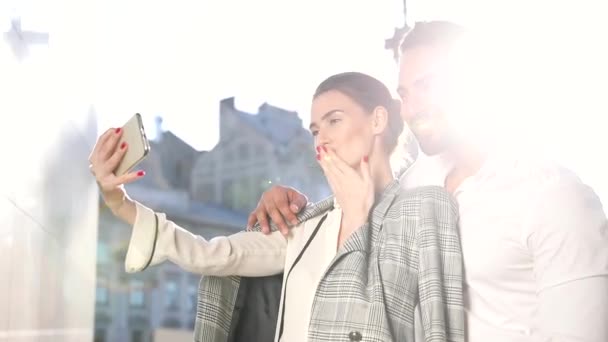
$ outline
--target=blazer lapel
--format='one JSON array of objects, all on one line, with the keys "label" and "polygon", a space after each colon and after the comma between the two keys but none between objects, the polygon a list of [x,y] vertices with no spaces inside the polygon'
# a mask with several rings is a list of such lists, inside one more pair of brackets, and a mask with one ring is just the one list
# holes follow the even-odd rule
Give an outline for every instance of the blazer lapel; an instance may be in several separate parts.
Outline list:
[{"label": "blazer lapel", "polygon": [[332,264],[344,255],[354,251],[358,251],[371,252],[371,245],[375,238],[382,228],[382,223],[387,212],[394,200],[401,186],[397,180],[393,180],[384,190],[379,200],[372,209],[367,225],[356,231],[347,239],[339,250]]}]

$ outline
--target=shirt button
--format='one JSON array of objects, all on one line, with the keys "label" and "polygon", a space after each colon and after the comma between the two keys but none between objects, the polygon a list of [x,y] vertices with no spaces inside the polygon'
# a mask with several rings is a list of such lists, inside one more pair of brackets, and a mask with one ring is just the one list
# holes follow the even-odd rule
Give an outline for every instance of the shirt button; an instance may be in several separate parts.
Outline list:
[{"label": "shirt button", "polygon": [[362,334],[358,331],[351,331],[348,336],[351,342],[352,341],[361,341],[362,339]]}]

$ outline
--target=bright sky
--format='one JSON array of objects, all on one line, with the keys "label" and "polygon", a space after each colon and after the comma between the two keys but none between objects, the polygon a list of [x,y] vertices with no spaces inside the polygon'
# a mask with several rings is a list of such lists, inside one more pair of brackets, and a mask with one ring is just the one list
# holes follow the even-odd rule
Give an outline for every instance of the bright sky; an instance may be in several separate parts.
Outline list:
[{"label": "bright sky", "polygon": [[[135,112],[143,113],[149,131],[153,135],[155,115],[164,116],[164,129],[169,129],[198,149],[212,149],[218,138],[218,101],[223,98],[235,95],[238,108],[254,112],[264,101],[298,112],[307,126],[310,96],[317,84],[330,74],[350,70],[367,72],[380,78],[394,88],[396,79],[396,66],[390,53],[384,49],[384,39],[392,35],[394,27],[402,23],[402,0],[272,0],[172,1],[170,7],[165,1],[133,0],[88,0],[97,2],[96,18],[97,96],[95,101],[102,127],[120,125]],[[594,7],[587,11],[588,0],[579,1],[576,8],[546,0],[487,1],[475,0],[408,0],[410,20],[431,19],[447,19],[482,28],[480,32],[503,37],[505,44],[497,48],[503,55],[496,72],[521,77],[503,85],[506,92],[526,91],[536,97],[536,103],[555,102],[554,97],[572,97],[569,82],[589,82],[586,78],[581,79],[577,73],[596,73],[587,57],[583,62],[572,44],[581,44],[582,38],[563,44],[563,34],[571,34],[594,20]],[[532,108],[515,108],[511,111],[518,113],[527,126],[542,127],[547,117],[538,114],[533,125],[528,115]],[[565,119],[556,123],[555,135],[569,128],[570,122]],[[547,70],[526,66],[527,61],[540,62]],[[572,110],[583,111],[578,100],[571,100]],[[605,64],[594,54],[589,54],[599,64]],[[559,106],[560,115],[566,115],[563,106]],[[553,108],[545,108],[538,111],[553,112]]]},{"label": "bright sky", "polygon": [[[163,115],[165,127],[199,150],[212,148],[218,139],[219,100],[235,95],[238,108],[253,112],[264,102],[298,111],[307,127],[310,97],[317,84],[331,74],[351,70],[367,72],[381,79],[394,89],[397,68],[390,53],[384,49],[384,40],[392,36],[394,27],[402,23],[402,0],[175,0],[170,2],[142,0],[0,0],[0,25],[7,28],[11,7],[18,7],[23,17],[25,28],[52,32],[51,41],[57,61],[72,71],[69,106],[74,107],[94,103],[99,116],[100,129],[121,125],[135,112],[143,114],[148,134],[154,135],[154,116]],[[434,19],[454,20],[476,28],[486,36],[502,38],[499,46],[483,46],[498,55],[495,71],[502,83],[487,87],[501,93],[503,102],[494,102],[493,112],[502,112],[509,120],[504,128],[519,140],[523,131],[546,147],[607,195],[608,187],[605,151],[608,141],[604,136],[608,110],[605,99],[608,53],[601,43],[608,28],[599,1],[558,2],[546,0],[408,0],[409,20]],[[0,72],[7,79],[20,68],[9,55],[0,55]],[[61,79],[46,69],[29,62],[23,64],[28,73],[49,72],[48,86]],[[16,86],[13,80],[5,83],[8,91]],[[21,100],[6,98],[21,107]],[[85,85],[95,80],[93,90]],[[23,81],[23,88],[32,86]],[[46,85],[37,84],[42,91]]]},{"label": "bright sky", "polygon": [[154,116],[163,115],[165,129],[171,130],[198,149],[211,149],[218,139],[218,117],[219,99],[235,95],[238,108],[253,112],[265,101],[284,108],[298,111],[307,126],[310,97],[317,84],[332,73],[351,70],[365,71],[394,84],[396,75],[391,54],[383,48],[385,38],[392,36],[393,28],[403,20],[400,1],[356,0],[318,0],[296,1],[272,0],[172,1],[169,7],[165,1],[135,1],[109,0],[100,3],[100,26],[104,29],[98,32],[98,60],[100,64],[97,107],[103,126],[120,124],[136,111],[147,117],[148,131],[153,131]]}]

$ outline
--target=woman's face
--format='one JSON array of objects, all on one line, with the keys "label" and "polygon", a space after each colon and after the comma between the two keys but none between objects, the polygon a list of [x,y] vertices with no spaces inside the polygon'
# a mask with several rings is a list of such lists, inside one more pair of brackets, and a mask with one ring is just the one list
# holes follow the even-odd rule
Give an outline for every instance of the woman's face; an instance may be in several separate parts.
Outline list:
[{"label": "woman's face", "polygon": [[359,105],[349,97],[338,91],[331,90],[316,97],[312,102],[310,130],[314,138],[315,147],[325,147],[332,150],[351,167],[358,169],[361,159],[371,152],[374,139],[372,120],[374,116],[369,114]]}]

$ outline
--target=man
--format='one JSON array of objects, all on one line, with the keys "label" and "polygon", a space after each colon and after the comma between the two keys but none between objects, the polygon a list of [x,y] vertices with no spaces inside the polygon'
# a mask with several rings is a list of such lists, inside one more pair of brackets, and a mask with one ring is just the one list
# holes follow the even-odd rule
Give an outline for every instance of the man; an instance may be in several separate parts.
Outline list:
[{"label": "man", "polygon": [[[453,98],[458,84],[459,64],[454,62],[454,53],[465,34],[463,28],[448,22],[417,23],[402,41],[398,92],[403,102],[402,116],[415,136],[423,153],[401,179],[402,186],[438,185],[446,187],[458,201],[460,214],[460,232],[465,268],[465,304],[467,312],[467,338],[469,342],[608,341],[608,221],[598,197],[573,174],[553,164],[519,156],[515,157],[491,148],[458,129],[459,119],[453,111]],[[306,197],[294,189],[276,186],[263,195],[255,211],[250,216],[249,225],[259,222],[265,231],[269,231],[269,218],[281,231],[286,232],[296,213],[306,205]],[[460,94],[468,97],[475,94]]]}]

